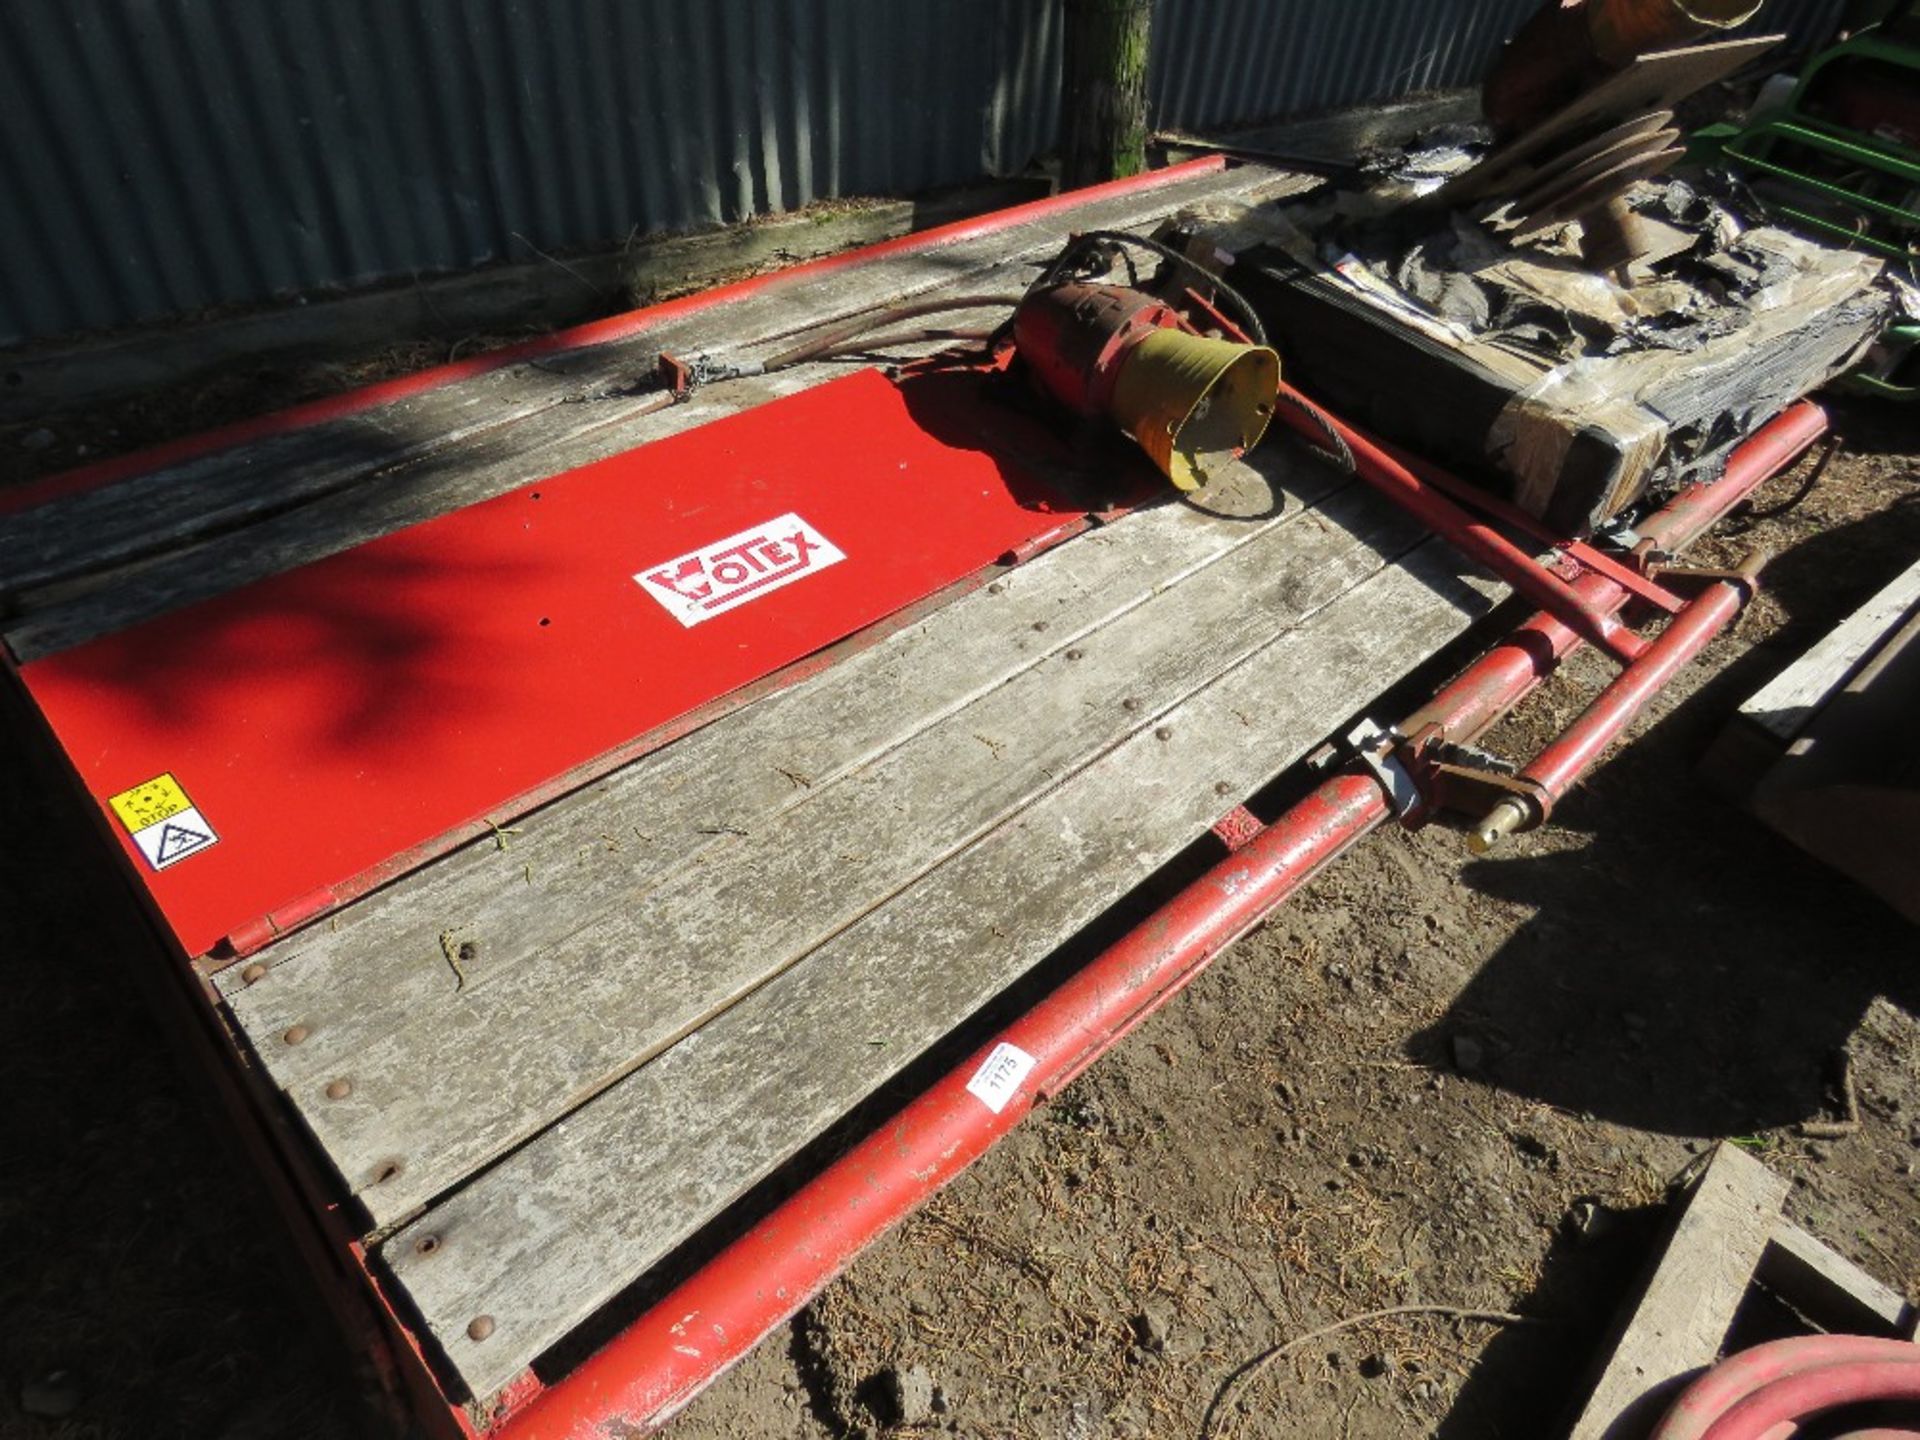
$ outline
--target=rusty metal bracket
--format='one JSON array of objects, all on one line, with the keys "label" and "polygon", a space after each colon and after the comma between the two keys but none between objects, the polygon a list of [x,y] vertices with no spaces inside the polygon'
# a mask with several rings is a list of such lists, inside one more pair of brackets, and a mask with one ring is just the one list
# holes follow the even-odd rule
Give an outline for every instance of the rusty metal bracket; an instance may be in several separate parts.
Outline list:
[{"label": "rusty metal bracket", "polygon": [[1691,586],[1702,586],[1717,582],[1724,582],[1738,586],[1749,599],[1756,588],[1758,573],[1770,557],[1763,551],[1755,550],[1748,553],[1736,567],[1717,567],[1654,562],[1647,567],[1650,577],[1662,582],[1678,582]]},{"label": "rusty metal bracket", "polygon": [[1424,824],[1441,812],[1478,814],[1503,801],[1516,802],[1527,811],[1526,829],[1544,823],[1552,809],[1552,796],[1544,787],[1522,775],[1517,765],[1484,749],[1448,741],[1439,725],[1429,725],[1400,745],[1401,761],[1416,780],[1425,802],[1412,824]]},{"label": "rusty metal bracket", "polygon": [[1419,777],[1403,756],[1403,737],[1391,728],[1384,728],[1369,720],[1362,720],[1343,736],[1318,752],[1309,762],[1317,769],[1325,770],[1356,764],[1368,771],[1380,784],[1394,814],[1404,820],[1425,806],[1426,796]]},{"label": "rusty metal bracket", "polygon": [[694,367],[669,352],[663,351],[658,356],[657,370],[660,383],[673,397],[675,403],[684,403],[690,399],[696,384]]}]

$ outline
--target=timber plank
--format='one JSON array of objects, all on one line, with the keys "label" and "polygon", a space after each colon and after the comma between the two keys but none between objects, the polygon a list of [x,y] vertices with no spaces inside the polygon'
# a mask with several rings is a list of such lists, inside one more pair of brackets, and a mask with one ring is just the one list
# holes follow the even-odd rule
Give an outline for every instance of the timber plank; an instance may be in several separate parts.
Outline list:
[{"label": "timber plank", "polygon": [[1912,1338],[1917,1314],[1912,1303],[1782,1215],[1755,1267],[1753,1279],[1790,1303],[1798,1314],[1829,1333],[1875,1335]]},{"label": "timber plank", "polygon": [[[393,1236],[380,1250],[460,1376],[483,1398],[731,1201],[1204,831],[1223,805],[1217,787],[1244,795],[1295,760],[1381,686],[1425,658],[1488,607],[1493,586],[1461,579],[1458,558],[1434,541],[1377,573],[1303,625],[1287,628],[1205,689],[1181,701],[1084,771],[591,1102]],[[494,1321],[488,1340],[471,1340],[467,1325],[481,1313]]]},{"label": "timber plank", "polygon": [[221,452],[55,500],[10,519],[0,530],[0,597],[15,597],[106,567],[123,565],[169,549],[192,537],[228,531],[257,516],[298,505],[382,469],[418,462],[556,404],[579,388],[576,382],[527,364],[511,366],[322,425],[267,437],[238,452]]},{"label": "timber plank", "polygon": [[[66,590],[51,596],[57,615],[7,633],[23,661],[493,495],[686,426],[685,406],[613,448],[572,447],[652,403],[651,374],[661,350],[735,360],[772,348],[772,342],[883,301],[978,284],[989,271],[1006,270],[1015,291],[1029,278],[1018,263],[1057,249],[1068,226],[1138,229],[1194,203],[1281,193],[1311,181],[1251,167],[1201,176],[991,233],[816,275],[789,275],[707,310],[655,323],[633,336],[516,364],[350,416],[50,502],[13,519],[0,536],[0,588],[22,612],[37,608],[33,590],[94,575],[107,592],[92,607]],[[733,393],[702,410],[707,419],[782,391],[724,387]],[[299,513],[256,550],[250,518],[278,516],[294,505]],[[183,544],[193,548],[174,561],[126,575],[117,568]],[[194,546],[209,530],[245,532]],[[341,502],[324,512],[312,501],[327,495]],[[816,370],[815,383],[844,367]],[[382,482],[365,496],[360,481]]]},{"label": "timber plank", "polygon": [[1734,1313],[1747,1291],[1749,1280],[1778,1226],[1788,1184],[1737,1146],[1721,1143],[1701,1173],[1641,1299],[1631,1312],[1603,1373],[1570,1433],[1569,1440],[1621,1440],[1645,1434],[1680,1383],[1719,1357]]},{"label": "timber plank", "polygon": [[410,1013],[403,1027],[362,1045],[333,1073],[304,1080],[287,1091],[315,1136],[379,1226],[401,1219],[686,1035],[1134,734],[1418,544],[1423,529],[1362,486],[1344,488],[1294,524],[1278,526],[908,738],[881,757],[744,834],[728,835],[594,915],[574,916],[579,928],[544,945],[534,962],[503,967]]},{"label": "timber plank", "polygon": [[1827,700],[1839,691],[1907,613],[1920,605],[1920,562],[1898,576],[1742,705],[1738,715],[1776,738],[1783,745],[1789,743]]},{"label": "timber plank", "polygon": [[59,345],[31,345],[0,357],[9,379],[0,392],[0,423],[14,423],[184,383],[236,368],[342,356],[357,347],[372,349],[410,340],[456,341],[464,335],[583,323],[607,314],[624,295],[634,305],[682,295],[748,272],[879,242],[1045,196],[1044,181],[1017,178],[991,181],[920,199],[880,202],[847,210],[819,208],[760,217],[730,226],[644,238],[594,253],[571,255],[563,268],[546,259],[499,264],[303,302],[282,302],[181,327],[145,328]]},{"label": "timber plank", "polygon": [[[1178,504],[1162,505],[1080,538],[1004,575],[995,589],[975,591],[790,689],[776,692],[515,822],[509,849],[486,836],[261,954],[267,976],[246,985],[231,966],[219,983],[283,1087],[333,1073],[377,1036],[400,1026],[415,1009],[440,1003],[455,983],[439,937],[476,942],[478,953],[462,967],[476,988],[654,883],[704,849],[754,829],[1047,657],[1063,653],[1095,629],[1301,513],[1346,481],[1295,446],[1271,442],[1251,458],[1286,501],[1275,519],[1253,525],[1207,517]],[[296,1024],[306,1033],[298,1048],[279,1039]]]}]

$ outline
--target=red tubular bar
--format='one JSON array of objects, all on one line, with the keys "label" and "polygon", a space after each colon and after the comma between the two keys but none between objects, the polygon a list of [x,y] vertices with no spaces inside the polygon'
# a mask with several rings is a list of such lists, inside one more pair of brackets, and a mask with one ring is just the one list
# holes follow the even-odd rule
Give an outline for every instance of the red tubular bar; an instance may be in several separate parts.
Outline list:
[{"label": "red tubular bar", "polygon": [[1742,587],[1718,580],[1706,592],[1687,604],[1645,652],[1597,695],[1579,717],[1521,770],[1521,778],[1539,785],[1544,803],[1515,798],[1501,799],[1469,836],[1475,852],[1484,854],[1511,832],[1542,823],[1549,809],[1622,733],[1656,693],[1735,618],[1747,598]]},{"label": "red tubular bar", "polygon": [[1318,438],[1311,421],[1300,412],[1303,405],[1328,423],[1352,451],[1358,474],[1539,608],[1563,621],[1581,636],[1626,662],[1638,658],[1645,644],[1635,632],[1589,602],[1577,589],[1548,571],[1486,521],[1466,511],[1369,438],[1284,385],[1282,389],[1294,403],[1279,408],[1292,426],[1310,439]]},{"label": "red tubular bar", "polygon": [[[1413,735],[1431,724],[1439,726],[1451,742],[1472,743],[1503,713],[1486,703],[1486,692],[1507,696],[1505,705],[1515,703],[1580,643],[1580,637],[1551,615],[1537,613],[1401,725],[1404,734]],[[1688,486],[1639,528],[1657,547],[1674,550],[1684,547],[1770,478],[1782,471],[1827,431],[1826,412],[1811,402],[1801,402],[1764,426],[1735,450],[1720,480]],[[1572,586],[1589,603],[1620,606],[1626,594],[1601,576],[1587,575]]]},{"label": "red tubular bar", "polygon": [[[1237,852],[1222,860],[822,1173],[601,1349],[490,1432],[498,1440],[603,1440],[656,1429],[814,1296],[864,1248],[965,1169],[1040,1102],[1061,1089],[1199,974],[1212,959],[1318,871],[1393,815],[1381,783],[1368,773],[1333,776]],[[1544,678],[1580,638],[1558,620],[1539,614],[1447,688],[1420,714],[1448,724],[1451,739],[1476,736]],[[1827,425],[1820,408],[1804,402],[1767,426],[1737,450],[1721,480],[1685,491],[1641,529],[1660,545],[1677,549],[1713,523],[1817,439]],[[968,1087],[1005,1046],[1030,1065],[996,1110]],[[1627,600],[1627,590],[1590,575],[1577,587],[1582,604],[1610,617]]]}]

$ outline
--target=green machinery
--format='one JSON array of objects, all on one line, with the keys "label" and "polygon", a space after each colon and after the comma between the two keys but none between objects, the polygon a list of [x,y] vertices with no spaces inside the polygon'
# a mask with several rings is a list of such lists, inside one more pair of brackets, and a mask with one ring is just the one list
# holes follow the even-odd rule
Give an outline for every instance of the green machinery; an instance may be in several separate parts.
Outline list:
[{"label": "green machinery", "polygon": [[[1881,21],[1811,59],[1784,105],[1743,126],[1724,124],[1706,127],[1694,136],[1692,149],[1699,158],[1727,164],[1749,177],[1756,192],[1785,221],[1843,243],[1912,264],[1920,261],[1920,20],[1915,17],[1916,0],[1900,0]],[[1882,341],[1876,361],[1849,379],[1854,388],[1911,400],[1920,391],[1920,326],[1894,325]]]},{"label": "green machinery", "polygon": [[1920,253],[1920,32],[1913,0],[1906,0],[1884,20],[1810,60],[1785,107],[1746,126],[1710,125],[1696,136],[1697,147],[1755,178],[1755,188],[1784,219],[1839,240],[1903,261]]}]

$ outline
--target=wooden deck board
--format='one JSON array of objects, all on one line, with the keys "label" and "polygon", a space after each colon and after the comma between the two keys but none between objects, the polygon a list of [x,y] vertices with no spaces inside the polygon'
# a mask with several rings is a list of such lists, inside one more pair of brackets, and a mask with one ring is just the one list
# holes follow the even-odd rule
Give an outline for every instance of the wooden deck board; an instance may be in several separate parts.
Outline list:
[{"label": "wooden deck board", "polygon": [[558,404],[580,388],[577,380],[518,364],[320,425],[266,437],[238,451],[220,451],[97,489],[75,493],[15,517],[0,532],[0,595],[20,596],[90,570],[125,564],[172,547],[185,534],[214,534],[246,524],[249,518],[297,505],[379,469],[412,464]]},{"label": "wooden deck board", "polygon": [[[1491,586],[1462,580],[1456,556],[1431,541],[1398,564],[1383,568],[1304,624],[1285,627],[1233,668],[742,1001],[551,1128],[389,1239],[381,1251],[458,1372],[480,1397],[488,1394],[686,1236],[1206,829],[1228,794],[1244,795],[1295,760],[1381,686],[1427,657],[1490,605]],[[488,1340],[470,1339],[468,1323],[483,1313],[494,1321]]]},{"label": "wooden deck board", "polygon": [[[267,976],[245,985],[236,966],[222,973],[221,986],[279,1082],[290,1087],[334,1073],[374,1037],[398,1027],[415,1008],[439,1003],[457,984],[439,941],[443,933],[477,945],[465,982],[476,987],[737,833],[752,831],[966,703],[1081,640],[1095,629],[1321,500],[1341,482],[1334,472],[1284,445],[1270,445],[1254,457],[1287,501],[1280,515],[1264,525],[1209,519],[1176,504],[1145,511],[1006,573],[993,590],[972,593],[791,689],[775,693],[515,822],[509,849],[483,838],[261,954]],[[296,1024],[306,1033],[297,1047],[279,1038]]]},{"label": "wooden deck board", "polygon": [[625,887],[565,916],[575,928],[539,945],[525,963],[506,966],[406,1013],[404,1026],[358,1047],[335,1073],[307,1078],[288,1091],[305,1120],[379,1225],[407,1215],[699,1027],[1129,738],[1152,730],[1171,709],[1416,546],[1424,532],[1362,487],[1347,486],[1290,523],[1282,523],[935,722],[919,728],[879,759],[829,784],[815,784],[787,811],[676,864],[654,883]]},{"label": "wooden deck board", "polygon": [[1739,707],[1739,717],[1769,734],[1782,746],[1792,741],[1807,721],[1850,680],[1865,659],[1895,630],[1903,617],[1920,605],[1920,562],[1895,577],[1867,602]]},{"label": "wooden deck board", "polygon": [[37,506],[0,529],[0,592],[19,613],[4,637],[24,662],[455,509],[838,374],[843,365],[711,387],[689,405],[641,417],[660,350],[732,361],[769,353],[780,339],[886,300],[960,289],[1022,288],[1032,260],[1056,250],[1069,227],[1143,228],[1185,207],[1285,193],[1312,181],[1250,166],[1091,203],[1079,210],[817,276],[792,275],[712,309],[665,321],[629,339],[582,347],[428,390],[376,408]]}]

